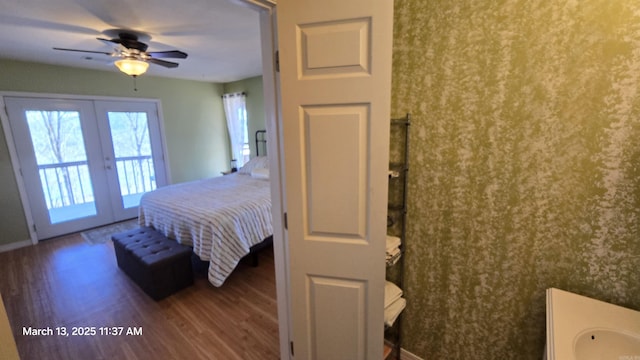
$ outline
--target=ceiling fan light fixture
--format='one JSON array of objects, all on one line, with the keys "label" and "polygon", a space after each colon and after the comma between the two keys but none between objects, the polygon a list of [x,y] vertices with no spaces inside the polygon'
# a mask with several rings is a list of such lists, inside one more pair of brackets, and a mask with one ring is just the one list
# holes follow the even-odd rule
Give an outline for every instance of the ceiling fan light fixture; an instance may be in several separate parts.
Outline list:
[{"label": "ceiling fan light fixture", "polygon": [[138,76],[144,74],[147,70],[149,66],[147,62],[135,59],[126,58],[118,60],[114,63],[119,70],[124,73],[130,76]]}]

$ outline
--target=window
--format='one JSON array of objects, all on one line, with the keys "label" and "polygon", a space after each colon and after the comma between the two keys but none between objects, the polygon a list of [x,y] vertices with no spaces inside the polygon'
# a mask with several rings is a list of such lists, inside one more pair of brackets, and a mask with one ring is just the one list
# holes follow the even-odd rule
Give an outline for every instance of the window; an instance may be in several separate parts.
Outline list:
[{"label": "window", "polygon": [[250,151],[248,139],[247,113],[246,110],[246,97],[245,93],[229,93],[222,96],[230,139],[232,160],[235,160],[237,167],[243,166],[250,158]]},{"label": "window", "polygon": [[243,163],[247,163],[250,159],[250,152],[248,132],[247,116],[246,107],[242,106],[241,108],[238,108],[238,116],[244,123],[243,128],[244,126],[244,140],[242,150],[242,155]]}]

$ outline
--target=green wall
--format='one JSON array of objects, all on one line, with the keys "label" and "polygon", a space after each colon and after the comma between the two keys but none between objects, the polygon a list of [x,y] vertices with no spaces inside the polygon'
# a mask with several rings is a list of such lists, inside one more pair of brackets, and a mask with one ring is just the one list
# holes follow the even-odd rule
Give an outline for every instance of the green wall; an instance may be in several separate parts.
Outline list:
[{"label": "green wall", "polygon": [[426,359],[541,359],[545,340],[545,288],[555,287],[640,310],[640,76],[640,3],[635,0],[534,1],[404,0],[395,2],[392,115],[398,117],[408,112],[413,114],[409,195],[409,211],[405,272],[407,307],[403,323],[403,347]]},{"label": "green wall", "polygon": [[[245,92],[246,94],[247,122],[248,122],[249,142],[252,156],[256,155],[254,136],[257,130],[266,130],[264,107],[263,85],[262,76],[258,76],[224,84],[224,93]],[[261,155],[264,149],[261,145]]]},{"label": "green wall", "polygon": [[[223,92],[223,85],[204,82],[178,80],[147,76],[141,76],[137,81],[138,91],[134,91],[133,82],[131,78],[114,71],[96,71],[7,60],[0,60],[0,91],[17,91],[24,92],[148,98],[160,99],[164,121],[164,128],[171,175],[173,183],[215,176],[229,167],[228,139],[221,99]],[[2,202],[0,209],[0,245],[28,239],[27,227],[19,197],[4,134],[0,135],[0,198]]]}]

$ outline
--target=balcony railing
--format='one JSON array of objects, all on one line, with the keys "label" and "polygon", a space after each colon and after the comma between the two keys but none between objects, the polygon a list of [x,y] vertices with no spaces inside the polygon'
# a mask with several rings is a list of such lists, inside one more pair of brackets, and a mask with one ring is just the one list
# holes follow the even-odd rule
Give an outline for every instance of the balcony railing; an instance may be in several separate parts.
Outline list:
[{"label": "balcony railing", "polygon": [[[48,209],[58,208],[82,204],[94,201],[94,195],[87,161],[77,161],[43,165],[38,166],[42,186],[45,197],[45,201]],[[116,166],[121,196],[140,194],[156,189],[155,174],[151,155],[147,156],[116,157]]]},{"label": "balcony railing", "polygon": [[79,161],[42,165],[38,165],[39,173],[47,207],[48,209],[64,207],[93,201],[94,197],[88,170],[88,165],[86,161]]},{"label": "balcony railing", "polygon": [[140,156],[122,157],[116,158],[116,163],[121,193],[122,196],[138,194],[150,191],[156,189],[155,175],[152,156],[148,155],[149,156]]}]

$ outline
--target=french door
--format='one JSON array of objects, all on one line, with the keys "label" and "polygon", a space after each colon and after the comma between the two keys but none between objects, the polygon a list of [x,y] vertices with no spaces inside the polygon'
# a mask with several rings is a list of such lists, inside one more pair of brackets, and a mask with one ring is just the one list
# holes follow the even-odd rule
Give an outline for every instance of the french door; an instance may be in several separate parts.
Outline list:
[{"label": "french door", "polygon": [[128,101],[105,101],[6,97],[5,100],[23,181],[27,194],[30,210],[38,239],[44,239],[118,221],[136,217],[139,200],[142,194],[166,183],[166,178],[157,108],[154,102]]}]

